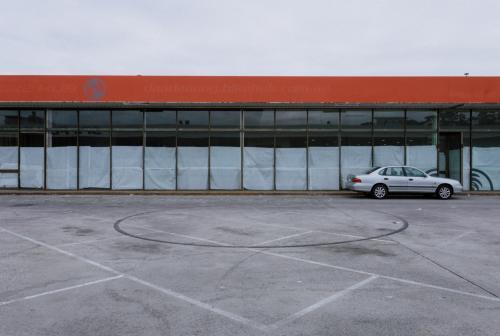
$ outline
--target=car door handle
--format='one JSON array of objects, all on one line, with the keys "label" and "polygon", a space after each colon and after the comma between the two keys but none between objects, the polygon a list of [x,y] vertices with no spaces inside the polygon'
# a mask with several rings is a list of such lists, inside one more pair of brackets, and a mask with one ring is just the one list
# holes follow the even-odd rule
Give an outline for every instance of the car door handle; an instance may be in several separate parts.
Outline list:
[{"label": "car door handle", "polygon": [[409,181],[413,181],[415,179],[411,178],[410,177]]},{"label": "car door handle", "polygon": [[389,178],[384,178],[384,180],[389,180]]}]

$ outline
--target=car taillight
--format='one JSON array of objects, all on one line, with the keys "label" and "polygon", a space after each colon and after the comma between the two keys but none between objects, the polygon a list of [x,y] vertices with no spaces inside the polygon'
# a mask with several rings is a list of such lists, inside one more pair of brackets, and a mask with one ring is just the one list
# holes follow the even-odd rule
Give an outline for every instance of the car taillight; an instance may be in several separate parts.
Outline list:
[{"label": "car taillight", "polygon": [[356,177],[353,177],[351,180],[352,183],[360,183],[362,182],[360,178]]}]

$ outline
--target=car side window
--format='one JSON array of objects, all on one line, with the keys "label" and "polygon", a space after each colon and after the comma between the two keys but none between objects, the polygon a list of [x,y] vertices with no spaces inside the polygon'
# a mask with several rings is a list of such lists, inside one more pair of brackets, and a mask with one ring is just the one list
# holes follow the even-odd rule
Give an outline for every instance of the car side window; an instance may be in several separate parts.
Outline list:
[{"label": "car side window", "polygon": [[387,169],[387,175],[390,176],[405,176],[405,174],[402,167],[390,167],[388,168]]},{"label": "car side window", "polygon": [[425,177],[426,175],[424,173],[417,169],[410,167],[406,167],[403,169],[405,169],[407,176],[414,177]]}]

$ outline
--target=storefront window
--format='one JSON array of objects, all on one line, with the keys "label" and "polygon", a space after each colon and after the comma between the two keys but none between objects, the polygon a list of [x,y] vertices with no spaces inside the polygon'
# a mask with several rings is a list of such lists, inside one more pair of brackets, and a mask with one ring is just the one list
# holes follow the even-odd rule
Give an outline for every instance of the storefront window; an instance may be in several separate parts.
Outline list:
[{"label": "storefront window", "polygon": [[147,132],[146,135],[145,160],[144,164],[145,174],[145,189],[153,190],[155,189],[174,190],[176,187],[176,132]]},{"label": "storefront window", "polygon": [[374,144],[373,151],[374,158],[373,165],[375,166],[404,165],[404,131],[374,131],[373,146]]},{"label": "storefront window", "polygon": [[338,129],[339,125],[339,112],[336,110],[310,110],[308,116],[308,125],[309,129]]},{"label": "storefront window", "polygon": [[469,131],[470,127],[470,111],[450,110],[443,110],[439,112],[439,124],[440,130],[449,130],[456,131],[460,130]]},{"label": "storefront window", "polygon": [[256,132],[247,132],[244,136],[244,152],[243,185],[244,189],[251,190],[270,190],[274,189],[274,137],[272,133]]},{"label": "storefront window", "polygon": [[473,190],[500,190],[500,136],[498,132],[473,132],[472,141],[473,150],[472,151],[472,177],[471,184]]},{"label": "storefront window", "polygon": [[372,129],[372,114],[371,110],[348,110],[346,111],[342,111],[341,116],[341,126],[342,130],[353,129]]},{"label": "storefront window", "polygon": [[293,132],[288,133],[280,132],[276,134],[276,162],[275,166],[276,172],[276,190],[305,190],[307,187],[307,145],[306,134],[301,132]]},{"label": "storefront window", "polygon": [[486,110],[482,111],[472,111],[472,126],[473,130],[500,130],[500,110]]},{"label": "storefront window", "polygon": [[135,110],[117,110],[112,112],[112,124],[113,128],[128,128],[143,129],[143,112]]},{"label": "storefront window", "polygon": [[146,129],[163,129],[167,128],[176,129],[176,110],[159,110],[157,111],[146,111],[145,113],[146,125]]},{"label": "storefront window", "polygon": [[[0,170],[8,171],[9,170],[18,170],[18,137],[17,133],[0,133]],[[18,184],[18,172],[0,172],[0,188],[17,188]]]},{"label": "storefront window", "polygon": [[223,189],[227,190],[232,189],[241,189],[241,159],[240,136],[240,132],[215,132],[210,135],[210,185],[211,189]]},{"label": "storefront window", "polygon": [[110,188],[110,133],[105,131],[87,130],[89,131],[80,131],[79,136],[79,189],[96,188]]},{"label": "storefront window", "polygon": [[178,127],[186,129],[193,128],[208,128],[209,120],[209,116],[208,111],[200,110],[179,110],[177,119],[178,121]]},{"label": "storefront window", "polygon": [[20,113],[20,127],[26,129],[44,129],[45,127],[45,111],[43,110],[21,110]]},{"label": "storefront window", "polygon": [[341,173],[342,187],[344,187],[349,175],[361,174],[372,167],[372,139],[371,132],[343,132],[341,136]]},{"label": "storefront window", "polygon": [[48,110],[47,113],[47,128],[77,128],[77,110]]},{"label": "storefront window", "polygon": [[47,189],[77,189],[77,135],[76,131],[50,131],[47,135]]},{"label": "storefront window", "polygon": [[309,190],[339,190],[339,154],[338,137],[337,133],[331,132],[310,132],[308,139],[308,166]]},{"label": "storefront window", "polygon": [[229,111],[210,111],[210,118],[211,128],[240,128],[240,110],[233,110]]},{"label": "storefront window", "polygon": [[114,131],[112,138],[112,189],[143,189],[143,141],[142,132],[122,131]]},{"label": "storefront window", "polygon": [[407,132],[407,145],[406,149],[407,161],[407,165],[416,167],[425,172],[432,175],[437,175],[437,150],[436,143],[437,134],[434,132]]},{"label": "storefront window", "polygon": [[304,110],[294,110],[290,111],[276,110],[276,128],[280,128],[284,129],[289,128],[300,128],[305,129],[307,126],[307,112]]},{"label": "storefront window", "polygon": [[21,133],[20,138],[20,188],[44,188],[44,133]]},{"label": "storefront window", "polygon": [[80,110],[79,113],[79,124],[80,128],[103,129],[110,128],[110,111],[104,110]]},{"label": "storefront window", "polygon": [[383,130],[404,130],[404,111],[398,110],[394,111],[390,110],[388,111],[380,110],[374,110],[374,129]]},{"label": "storefront window", "polygon": [[4,129],[9,129],[9,130],[18,128],[18,111],[10,110],[0,110],[0,130]]},{"label": "storefront window", "polygon": [[417,110],[408,110],[406,114],[406,125],[407,129],[437,130],[437,111]]},{"label": "storefront window", "polygon": [[208,152],[209,140],[207,132],[186,132],[178,134],[178,164],[177,177],[178,189],[191,190],[207,190],[209,181],[208,178]]},{"label": "storefront window", "polygon": [[244,127],[247,128],[255,129],[274,128],[274,110],[251,110],[244,112]]}]

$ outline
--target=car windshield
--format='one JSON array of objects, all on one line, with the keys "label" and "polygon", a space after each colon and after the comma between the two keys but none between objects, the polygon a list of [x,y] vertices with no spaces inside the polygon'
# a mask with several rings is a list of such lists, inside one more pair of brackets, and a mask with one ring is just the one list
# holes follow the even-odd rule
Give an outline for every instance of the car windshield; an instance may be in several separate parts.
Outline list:
[{"label": "car windshield", "polygon": [[380,168],[381,167],[373,167],[369,169],[365,172],[365,174],[369,174]]}]

